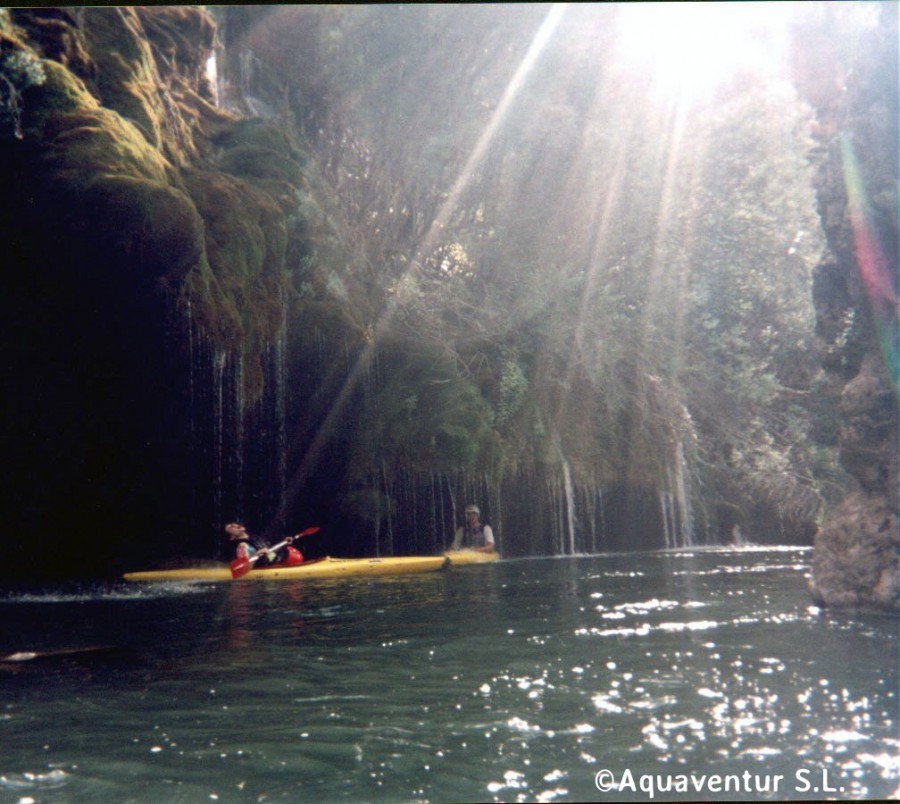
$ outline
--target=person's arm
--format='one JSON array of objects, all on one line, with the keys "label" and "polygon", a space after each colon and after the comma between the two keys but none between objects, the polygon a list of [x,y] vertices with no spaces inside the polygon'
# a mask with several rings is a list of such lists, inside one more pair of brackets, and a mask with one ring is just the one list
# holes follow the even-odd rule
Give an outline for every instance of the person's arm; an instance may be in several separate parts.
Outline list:
[{"label": "person's arm", "polygon": [[450,549],[456,551],[460,549],[463,536],[463,528],[456,528],[454,539]]},{"label": "person's arm", "polygon": [[490,553],[495,551],[494,537],[491,526],[487,525],[483,525],[483,533],[485,544],[481,547],[476,549],[482,552]]}]

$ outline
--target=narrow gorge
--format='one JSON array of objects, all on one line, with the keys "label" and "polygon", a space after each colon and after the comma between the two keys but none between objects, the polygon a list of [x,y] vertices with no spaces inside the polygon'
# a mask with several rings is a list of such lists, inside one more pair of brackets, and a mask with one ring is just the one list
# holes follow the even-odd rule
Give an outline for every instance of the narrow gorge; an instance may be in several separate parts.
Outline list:
[{"label": "narrow gorge", "polygon": [[[898,399],[897,6],[809,3],[787,29],[793,45],[780,77],[738,72],[691,106],[654,102],[648,78],[616,48],[618,6],[416,7],[344,6],[10,8],[0,11],[0,171],[5,200],[2,365],[8,572],[71,579],[178,561],[222,559],[222,525],[240,519],[265,539],[319,525],[324,533],[312,553],[353,556],[435,553],[445,548],[466,503],[478,502],[509,556],[639,551],[735,543],[814,545],[812,592],[817,603],[897,609],[900,599],[898,556]],[[848,35],[837,42],[823,34],[836,26]]]}]

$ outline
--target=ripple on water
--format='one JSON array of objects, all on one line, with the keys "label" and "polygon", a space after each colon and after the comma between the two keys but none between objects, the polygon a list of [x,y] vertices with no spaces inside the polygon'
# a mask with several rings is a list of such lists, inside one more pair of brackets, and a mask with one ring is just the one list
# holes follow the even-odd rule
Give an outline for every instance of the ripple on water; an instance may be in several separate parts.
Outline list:
[{"label": "ripple on water", "polygon": [[[595,774],[601,768],[654,774],[684,767],[698,773],[740,773],[764,767],[792,779],[797,768],[828,769],[833,782],[847,788],[844,797],[886,796],[896,789],[900,770],[896,737],[896,638],[883,621],[839,615],[812,608],[793,550],[773,551],[766,575],[762,551],[682,551],[650,556],[521,562],[391,584],[179,587],[166,599],[91,606],[56,607],[47,618],[46,597],[33,607],[29,632],[66,616],[59,634],[81,633],[99,611],[105,630],[124,620],[140,638],[132,654],[85,665],[79,676],[49,669],[33,684],[20,672],[1,720],[6,754],[0,797],[120,799],[137,785],[150,799],[222,800],[462,800],[547,801],[596,799]],[[67,785],[64,793],[41,792],[39,785]]]},{"label": "ripple on water", "polygon": [[156,599],[208,594],[215,590],[214,585],[200,582],[185,582],[164,582],[149,584],[138,584],[92,587],[78,591],[52,590],[37,592],[11,592],[0,598],[0,604],[21,604],[25,605],[46,604],[78,604],[91,602],[148,601]]},{"label": "ripple on water", "polygon": [[0,789],[21,792],[29,791],[34,792],[57,789],[66,785],[72,776],[59,768],[44,772],[23,772],[0,775]]}]

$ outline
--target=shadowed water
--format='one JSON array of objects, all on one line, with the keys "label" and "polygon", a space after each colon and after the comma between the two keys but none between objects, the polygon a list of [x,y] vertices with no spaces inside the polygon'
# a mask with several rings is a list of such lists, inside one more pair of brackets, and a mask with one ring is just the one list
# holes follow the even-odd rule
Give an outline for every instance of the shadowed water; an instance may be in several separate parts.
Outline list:
[{"label": "shadowed water", "polygon": [[505,562],[396,579],[128,586],[60,592],[8,592],[0,596],[1,652],[94,649],[0,664],[0,801],[254,801],[258,800],[515,801],[758,799],[891,796],[898,787],[898,621],[888,616],[821,611],[811,606],[807,586],[808,551],[788,548],[684,551]]}]

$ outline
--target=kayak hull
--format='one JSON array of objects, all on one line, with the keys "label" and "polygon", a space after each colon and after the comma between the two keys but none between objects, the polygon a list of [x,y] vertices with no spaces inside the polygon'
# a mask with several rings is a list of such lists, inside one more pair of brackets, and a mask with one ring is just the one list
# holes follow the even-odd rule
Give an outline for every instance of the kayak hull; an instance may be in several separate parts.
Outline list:
[{"label": "kayak hull", "polygon": [[209,568],[192,568],[130,572],[123,575],[124,580],[132,582],[192,581],[216,582],[242,580],[286,580],[308,578],[327,578],[413,574],[438,571],[446,568],[450,562],[446,556],[413,556],[357,559],[326,558],[294,566],[268,567],[250,571],[238,579],[234,579],[229,566]]},{"label": "kayak hull", "polygon": [[448,551],[444,553],[452,566],[459,566],[472,564],[489,563],[499,560],[499,554],[496,552],[487,553],[469,549],[465,549],[454,551]]}]

